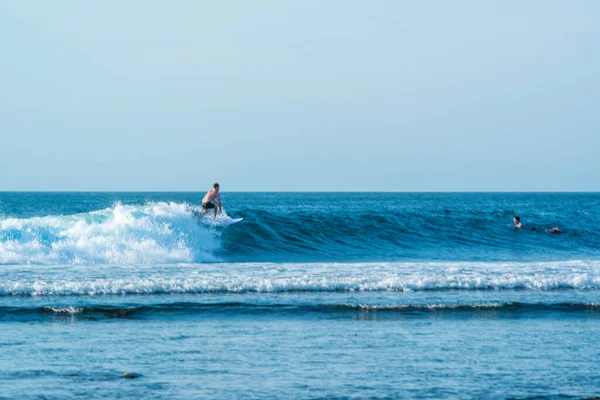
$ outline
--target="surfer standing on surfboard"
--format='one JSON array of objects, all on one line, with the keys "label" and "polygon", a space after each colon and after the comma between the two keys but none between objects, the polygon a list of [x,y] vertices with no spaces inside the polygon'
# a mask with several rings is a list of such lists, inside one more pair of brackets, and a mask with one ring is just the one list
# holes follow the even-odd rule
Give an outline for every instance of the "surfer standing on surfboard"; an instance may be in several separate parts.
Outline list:
[{"label": "surfer standing on surfboard", "polygon": [[217,212],[217,206],[218,204],[220,214],[222,211],[222,206],[219,193],[220,186],[217,182],[213,184],[213,189],[209,190],[204,197],[202,201],[202,207],[204,211],[202,212],[201,217],[208,213],[212,209],[214,209],[214,215],[216,218]]}]

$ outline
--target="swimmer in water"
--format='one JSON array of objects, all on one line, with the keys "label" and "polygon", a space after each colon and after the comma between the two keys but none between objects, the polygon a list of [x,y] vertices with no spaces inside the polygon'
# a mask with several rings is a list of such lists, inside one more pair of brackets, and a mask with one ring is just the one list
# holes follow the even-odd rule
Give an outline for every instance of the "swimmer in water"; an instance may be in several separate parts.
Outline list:
[{"label": "swimmer in water", "polygon": [[[515,216],[513,220],[513,228],[516,229],[520,229],[537,231],[537,229],[536,228],[532,228],[526,225],[521,222],[521,218],[519,216]],[[557,227],[556,227],[549,229],[545,230],[545,232],[552,233],[562,233],[562,231]]]},{"label": "swimmer in water", "polygon": [[524,225],[521,221],[520,216],[515,216],[513,220],[514,225],[513,226],[514,229],[528,229],[528,227]]}]

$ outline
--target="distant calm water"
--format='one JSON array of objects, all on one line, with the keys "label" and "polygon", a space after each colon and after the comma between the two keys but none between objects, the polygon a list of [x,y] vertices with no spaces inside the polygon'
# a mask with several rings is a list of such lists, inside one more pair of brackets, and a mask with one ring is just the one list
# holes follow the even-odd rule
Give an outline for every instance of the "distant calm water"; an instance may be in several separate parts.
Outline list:
[{"label": "distant calm water", "polygon": [[[226,228],[210,217],[197,219],[202,193],[0,193],[0,398],[412,398],[582,398],[600,395],[600,194],[500,193],[496,194],[238,193],[222,193],[226,213],[245,220]],[[512,230],[514,214],[536,230]],[[557,225],[565,232],[559,235],[543,232]]]}]

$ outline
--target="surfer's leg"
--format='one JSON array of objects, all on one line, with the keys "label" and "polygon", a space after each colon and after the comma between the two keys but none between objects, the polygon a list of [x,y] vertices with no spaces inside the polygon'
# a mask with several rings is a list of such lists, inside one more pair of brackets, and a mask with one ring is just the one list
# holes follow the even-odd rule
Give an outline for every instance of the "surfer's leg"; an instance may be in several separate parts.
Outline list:
[{"label": "surfer's leg", "polygon": [[[203,203],[202,206],[203,210],[204,210],[201,215],[202,216],[203,216],[211,210],[209,209],[215,208],[214,204],[211,202],[207,202],[209,203]],[[216,209],[215,211],[215,217],[216,215]]]}]

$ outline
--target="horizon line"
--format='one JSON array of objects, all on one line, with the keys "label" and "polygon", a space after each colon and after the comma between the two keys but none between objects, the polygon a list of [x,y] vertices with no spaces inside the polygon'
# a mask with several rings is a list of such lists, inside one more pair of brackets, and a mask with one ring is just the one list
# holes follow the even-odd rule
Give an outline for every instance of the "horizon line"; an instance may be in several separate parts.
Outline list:
[{"label": "horizon line", "polygon": [[[332,191],[308,190],[304,191],[300,190],[225,190],[221,193],[408,193],[501,193],[600,193],[600,190],[569,190],[565,191],[561,190],[556,191],[540,190],[529,190],[525,191],[511,190],[432,190],[414,191],[368,190],[360,191],[356,190],[346,191]],[[200,190],[0,190],[0,193],[203,193],[205,189]]]}]

